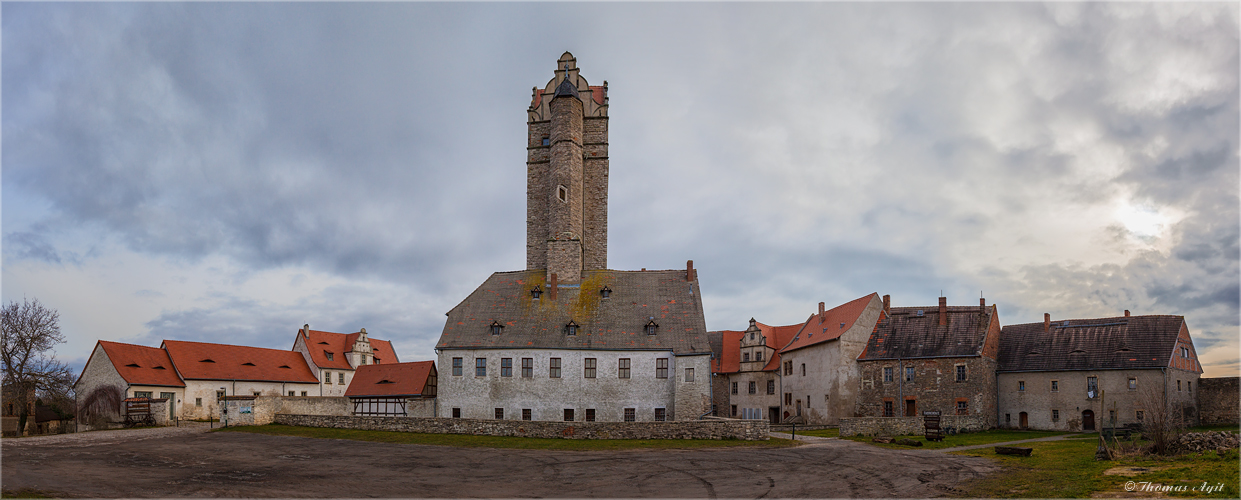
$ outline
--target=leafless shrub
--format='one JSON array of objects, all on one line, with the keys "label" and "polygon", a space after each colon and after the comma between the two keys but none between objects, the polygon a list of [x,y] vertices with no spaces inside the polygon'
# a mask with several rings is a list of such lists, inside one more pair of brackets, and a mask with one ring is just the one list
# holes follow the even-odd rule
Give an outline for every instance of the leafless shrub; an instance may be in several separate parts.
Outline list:
[{"label": "leafless shrub", "polygon": [[1164,455],[1175,453],[1174,443],[1177,436],[1185,426],[1184,413],[1181,407],[1174,407],[1159,387],[1148,387],[1139,395],[1139,403],[1145,409],[1142,427],[1143,436],[1152,442],[1150,451],[1155,454]]},{"label": "leafless shrub", "polygon": [[96,388],[84,397],[78,409],[79,422],[96,427],[104,427],[109,420],[110,416],[119,414],[121,405],[124,399],[124,393],[120,387],[108,385],[104,385]]}]

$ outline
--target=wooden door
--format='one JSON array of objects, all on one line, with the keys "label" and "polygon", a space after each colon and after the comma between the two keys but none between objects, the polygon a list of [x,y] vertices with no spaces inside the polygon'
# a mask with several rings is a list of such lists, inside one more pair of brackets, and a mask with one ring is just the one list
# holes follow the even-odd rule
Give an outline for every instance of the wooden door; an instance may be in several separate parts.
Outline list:
[{"label": "wooden door", "polygon": [[1028,414],[1025,412],[1021,412],[1019,415],[1019,423],[1020,429],[1028,429]]},{"label": "wooden door", "polygon": [[916,416],[916,400],[909,399],[905,401],[905,416],[910,417]]},{"label": "wooden door", "polygon": [[1083,430],[1095,430],[1094,414],[1092,410],[1084,410],[1082,413],[1082,426]]},{"label": "wooden door", "polygon": [[779,407],[769,407],[769,422],[772,424],[780,424],[780,414]]}]

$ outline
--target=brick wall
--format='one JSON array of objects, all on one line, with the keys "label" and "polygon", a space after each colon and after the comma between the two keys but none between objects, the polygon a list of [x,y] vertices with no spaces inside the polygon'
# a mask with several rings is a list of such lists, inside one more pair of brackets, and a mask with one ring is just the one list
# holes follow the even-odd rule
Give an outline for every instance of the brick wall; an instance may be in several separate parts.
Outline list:
[{"label": "brick wall", "polygon": [[1241,406],[1241,388],[1238,377],[1222,377],[1218,378],[1200,378],[1197,396],[1198,400],[1199,418],[1201,425],[1238,425]]},{"label": "brick wall", "polygon": [[727,419],[663,422],[564,422],[437,418],[366,417],[279,414],[275,416],[275,423],[300,426],[424,433],[579,439],[715,439],[768,440],[769,427],[765,421],[744,421]]},{"label": "brick wall", "polygon": [[[922,417],[855,417],[853,418],[841,418],[839,429],[840,436],[876,436],[919,435],[924,433],[924,422]],[[941,428],[951,427],[972,432],[982,431],[991,428],[990,419],[980,415],[959,416],[955,415],[946,415],[941,417]]]}]

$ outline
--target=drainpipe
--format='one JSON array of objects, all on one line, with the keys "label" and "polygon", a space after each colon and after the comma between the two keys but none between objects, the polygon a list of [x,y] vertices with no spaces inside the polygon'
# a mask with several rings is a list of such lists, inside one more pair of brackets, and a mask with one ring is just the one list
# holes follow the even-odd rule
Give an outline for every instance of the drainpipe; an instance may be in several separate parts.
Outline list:
[{"label": "drainpipe", "polygon": [[903,411],[900,407],[903,403],[903,380],[904,378],[903,361],[898,357],[898,377],[899,382],[898,387],[898,398],[894,405],[894,409],[893,416],[896,416],[896,413]]}]

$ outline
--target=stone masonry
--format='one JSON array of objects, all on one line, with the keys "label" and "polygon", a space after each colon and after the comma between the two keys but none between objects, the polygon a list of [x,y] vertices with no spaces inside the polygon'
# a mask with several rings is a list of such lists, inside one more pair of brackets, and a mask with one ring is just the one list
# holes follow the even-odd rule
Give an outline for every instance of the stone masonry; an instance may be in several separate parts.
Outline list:
[{"label": "stone masonry", "polygon": [[1241,390],[1238,377],[1222,377],[1218,378],[1199,378],[1198,404],[1200,425],[1239,425],[1239,417]]},{"label": "stone masonry", "polygon": [[[925,430],[923,417],[866,417],[840,418],[839,435],[843,437],[848,436],[883,436],[916,435],[923,434]],[[992,427],[990,419],[980,415],[959,416],[955,415],[943,415],[941,419],[941,428],[953,427],[959,430],[974,432],[986,430]]]},{"label": "stone masonry", "polygon": [[769,426],[766,421],[752,420],[714,419],[668,422],[572,422],[436,418],[368,417],[279,414],[275,416],[275,423],[287,425],[403,432],[576,439],[718,439],[769,440]]}]

